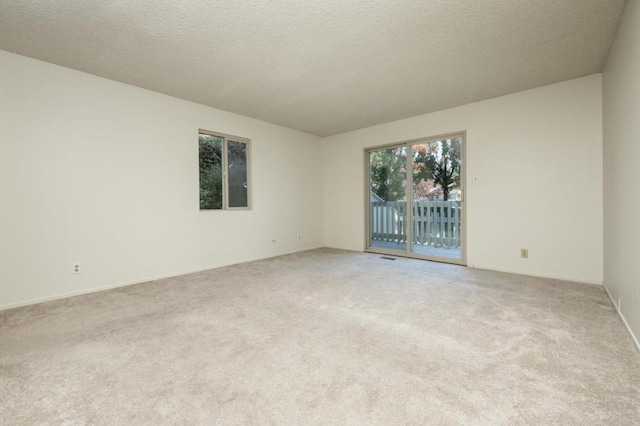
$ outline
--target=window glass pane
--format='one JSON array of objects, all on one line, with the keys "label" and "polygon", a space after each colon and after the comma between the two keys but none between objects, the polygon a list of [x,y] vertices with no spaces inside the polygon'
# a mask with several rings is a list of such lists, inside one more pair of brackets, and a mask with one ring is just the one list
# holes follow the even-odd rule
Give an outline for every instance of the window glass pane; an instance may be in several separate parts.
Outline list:
[{"label": "window glass pane", "polygon": [[223,205],[222,174],[222,155],[223,139],[219,137],[203,134],[199,134],[199,163],[200,185],[200,209],[222,209]]},{"label": "window glass pane", "polygon": [[227,147],[228,147],[227,157],[228,163],[228,179],[229,207],[248,207],[248,193],[247,170],[247,144],[233,141],[228,141]]}]

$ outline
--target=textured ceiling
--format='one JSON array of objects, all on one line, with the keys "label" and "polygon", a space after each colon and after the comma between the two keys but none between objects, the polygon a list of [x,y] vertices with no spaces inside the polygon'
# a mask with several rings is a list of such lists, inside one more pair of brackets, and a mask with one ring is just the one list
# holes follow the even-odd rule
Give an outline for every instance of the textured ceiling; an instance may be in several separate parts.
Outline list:
[{"label": "textured ceiling", "polygon": [[0,48],[9,51],[322,136],[328,135],[443,109],[601,71],[625,0],[296,0],[200,0],[186,1],[164,0],[25,0],[0,3]]}]

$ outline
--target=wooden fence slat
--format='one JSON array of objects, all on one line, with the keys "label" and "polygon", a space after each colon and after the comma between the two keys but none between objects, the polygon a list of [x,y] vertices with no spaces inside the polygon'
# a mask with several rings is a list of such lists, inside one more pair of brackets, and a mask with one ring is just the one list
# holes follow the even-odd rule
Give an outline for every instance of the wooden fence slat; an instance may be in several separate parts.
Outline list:
[{"label": "wooden fence slat", "polygon": [[431,203],[429,203],[426,207],[427,214],[426,217],[426,228],[427,228],[425,233],[426,237],[426,244],[431,245],[433,241],[432,238],[433,227],[432,224],[433,213],[432,209],[433,207]]},{"label": "wooden fence slat", "polygon": [[407,217],[407,213],[406,202],[398,202],[398,210],[399,222],[400,226],[399,228],[398,239],[399,243],[403,243],[407,241],[406,234],[408,228]]},{"label": "wooden fence slat", "polygon": [[442,206],[438,206],[438,210],[437,219],[438,226],[437,241],[436,246],[442,246],[443,244],[443,235]]},{"label": "wooden fence slat", "polygon": [[384,211],[383,207],[379,205],[377,208],[378,214],[378,223],[379,227],[378,228],[379,238],[383,240],[384,234],[384,230],[383,221],[382,216],[383,218]]},{"label": "wooden fence slat", "polygon": [[444,217],[443,206],[441,202],[438,202],[438,246],[443,246],[444,231],[443,220],[444,222]]},{"label": "wooden fence slat", "polygon": [[421,206],[419,202],[415,202],[415,215],[414,217],[416,225],[414,231],[414,244],[419,244],[423,241],[421,241],[422,229],[422,210]]},{"label": "wooden fence slat", "polygon": [[447,207],[447,245],[448,247],[452,247],[453,241],[452,233],[453,227],[453,219],[452,217],[453,213],[453,209],[451,204],[450,203]]},{"label": "wooden fence slat", "polygon": [[393,235],[393,213],[392,208],[386,208],[386,223],[387,239],[388,241],[392,241]]},{"label": "wooden fence slat", "polygon": [[459,209],[456,205],[454,217],[454,243],[456,248],[460,247],[460,231],[459,233],[460,213]]},{"label": "wooden fence slat", "polygon": [[448,204],[443,203],[443,228],[444,226],[443,233],[443,247],[448,247],[449,243],[449,238],[448,219],[449,221],[448,212]]},{"label": "wooden fence slat", "polygon": [[401,210],[402,210],[401,206],[397,203],[394,204],[396,204],[395,209],[395,222],[394,220],[396,227],[395,232],[394,239],[396,243],[400,243],[402,238],[403,218]]}]

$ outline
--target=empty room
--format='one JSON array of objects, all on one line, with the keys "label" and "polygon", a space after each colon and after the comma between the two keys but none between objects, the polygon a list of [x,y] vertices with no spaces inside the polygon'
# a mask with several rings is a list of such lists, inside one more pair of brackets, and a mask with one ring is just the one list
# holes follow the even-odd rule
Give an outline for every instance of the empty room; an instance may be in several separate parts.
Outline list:
[{"label": "empty room", "polygon": [[640,118],[640,0],[314,1],[150,1],[43,0],[0,3],[0,425],[272,424],[295,425],[640,425]]}]

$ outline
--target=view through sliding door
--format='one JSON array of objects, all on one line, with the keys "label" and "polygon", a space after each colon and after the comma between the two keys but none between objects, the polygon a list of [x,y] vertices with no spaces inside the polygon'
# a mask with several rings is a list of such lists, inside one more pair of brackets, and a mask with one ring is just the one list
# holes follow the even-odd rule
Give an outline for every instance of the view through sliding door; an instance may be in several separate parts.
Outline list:
[{"label": "view through sliding door", "polygon": [[367,251],[402,255],[461,264],[465,264],[464,218],[464,134],[455,134],[365,150],[367,192],[366,197]]}]

